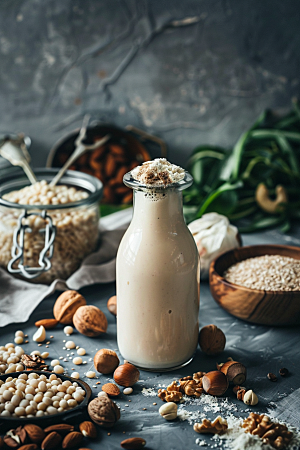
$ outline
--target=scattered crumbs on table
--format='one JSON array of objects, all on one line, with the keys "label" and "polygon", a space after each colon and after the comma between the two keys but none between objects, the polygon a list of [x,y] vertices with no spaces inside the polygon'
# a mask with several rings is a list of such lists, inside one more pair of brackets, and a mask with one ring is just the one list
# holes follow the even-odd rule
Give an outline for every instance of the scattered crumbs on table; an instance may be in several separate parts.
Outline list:
[{"label": "scattered crumbs on table", "polygon": [[110,432],[106,434],[109,436],[112,434]]},{"label": "scattered crumbs on table", "polygon": [[63,356],[60,356],[59,359],[62,360],[63,358]]},{"label": "scattered crumbs on table", "polygon": [[67,340],[63,340],[63,343],[67,342],[65,341]]},{"label": "scattered crumbs on table", "polygon": [[153,404],[154,406],[158,404],[156,403],[155,401]]},{"label": "scattered crumbs on table", "polygon": [[128,402],[129,402],[133,401],[129,399]]},{"label": "scattered crumbs on table", "polygon": [[50,338],[53,339],[54,337],[55,336],[51,335]]},{"label": "scattered crumbs on table", "polygon": [[38,346],[41,347],[42,345],[42,343],[39,343]]},{"label": "scattered crumbs on table", "polygon": [[44,346],[47,348],[49,348],[49,345]]},{"label": "scattered crumbs on table", "polygon": [[142,391],[142,395],[147,396],[145,397],[150,397],[157,396],[157,393],[155,389],[153,388],[143,388]]},{"label": "scattered crumbs on table", "polygon": [[126,407],[129,407],[129,405],[127,404],[123,405]]},{"label": "scattered crumbs on table", "polygon": [[64,350],[66,350],[66,347],[61,348]]},{"label": "scattered crumbs on table", "polygon": [[148,410],[146,409],[148,408],[143,408],[144,411]]}]

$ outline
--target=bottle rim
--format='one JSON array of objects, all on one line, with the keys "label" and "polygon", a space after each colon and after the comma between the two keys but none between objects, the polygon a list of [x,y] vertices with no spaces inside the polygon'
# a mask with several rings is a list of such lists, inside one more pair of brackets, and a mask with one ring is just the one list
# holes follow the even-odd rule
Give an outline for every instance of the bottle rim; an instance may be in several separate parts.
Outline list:
[{"label": "bottle rim", "polygon": [[123,182],[126,186],[136,190],[149,191],[165,191],[171,189],[175,189],[180,191],[185,189],[191,186],[193,182],[193,178],[189,172],[185,171],[185,175],[183,179],[177,182],[171,183],[167,185],[147,185],[140,182],[132,177],[131,171],[126,173],[123,177]]}]

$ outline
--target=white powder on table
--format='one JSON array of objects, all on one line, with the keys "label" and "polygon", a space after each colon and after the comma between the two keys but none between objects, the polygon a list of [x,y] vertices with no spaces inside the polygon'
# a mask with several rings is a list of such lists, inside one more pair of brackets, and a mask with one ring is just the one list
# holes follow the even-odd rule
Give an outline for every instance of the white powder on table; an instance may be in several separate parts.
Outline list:
[{"label": "white powder on table", "polygon": [[178,182],[184,178],[185,174],[185,170],[182,168],[169,162],[164,158],[158,158],[151,161],[148,161],[137,167],[132,170],[131,173],[132,177],[143,184],[153,187],[164,187],[173,183]]}]

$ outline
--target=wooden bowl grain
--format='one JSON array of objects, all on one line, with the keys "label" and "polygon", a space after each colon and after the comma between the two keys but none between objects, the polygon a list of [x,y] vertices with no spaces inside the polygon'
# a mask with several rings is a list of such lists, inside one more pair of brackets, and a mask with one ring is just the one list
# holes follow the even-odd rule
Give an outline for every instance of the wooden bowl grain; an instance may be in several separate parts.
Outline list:
[{"label": "wooden bowl grain", "polygon": [[249,322],[257,324],[277,326],[292,325],[300,325],[300,291],[268,291],[252,289],[234,284],[225,280],[223,276],[224,272],[232,265],[243,260],[257,256],[270,255],[280,255],[294,258],[300,261],[300,248],[296,247],[279,245],[256,245],[254,246],[246,246],[229,251],[221,255],[211,263],[209,275],[210,287],[212,295],[215,300],[221,307],[234,316]]}]

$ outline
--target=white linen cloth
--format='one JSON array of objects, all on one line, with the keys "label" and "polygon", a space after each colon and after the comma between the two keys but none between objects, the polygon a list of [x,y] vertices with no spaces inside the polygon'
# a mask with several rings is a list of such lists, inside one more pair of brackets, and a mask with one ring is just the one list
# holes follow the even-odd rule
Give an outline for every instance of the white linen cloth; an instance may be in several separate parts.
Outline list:
[{"label": "white linen cloth", "polygon": [[85,286],[97,283],[106,283],[115,281],[116,277],[116,256],[118,247],[121,239],[131,219],[132,213],[132,208],[130,208],[110,215],[100,219],[99,225],[100,235],[100,244],[98,250],[86,257],[78,270],[69,277],[66,281],[57,279],[50,286],[43,284],[34,284],[24,280],[17,279],[0,267],[0,327],[13,323],[18,323],[27,321],[33,311],[43,299],[57,290],[66,290],[70,289],[77,290]]}]

